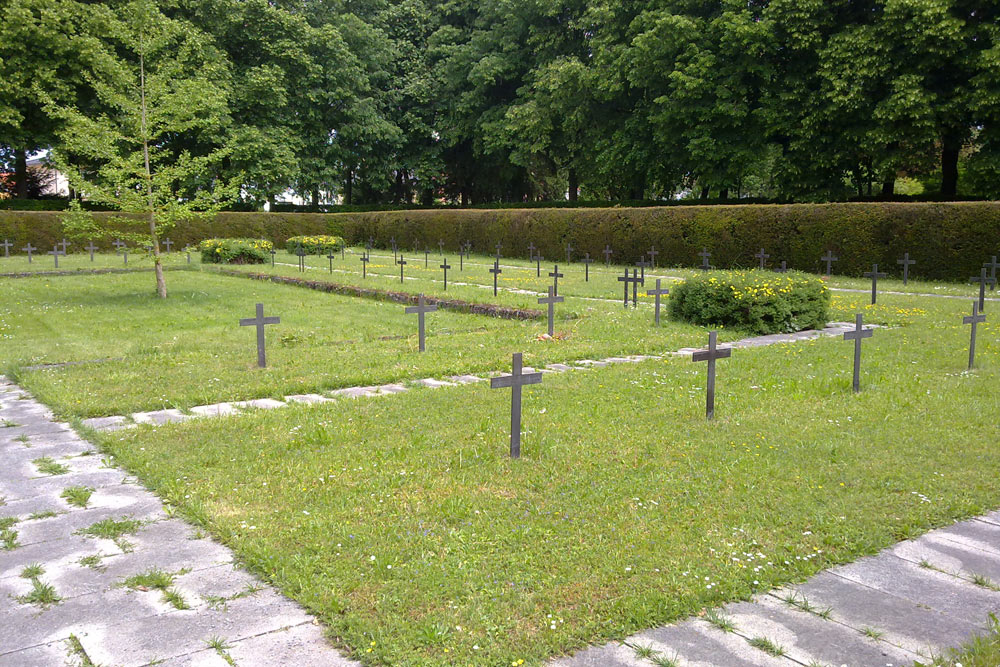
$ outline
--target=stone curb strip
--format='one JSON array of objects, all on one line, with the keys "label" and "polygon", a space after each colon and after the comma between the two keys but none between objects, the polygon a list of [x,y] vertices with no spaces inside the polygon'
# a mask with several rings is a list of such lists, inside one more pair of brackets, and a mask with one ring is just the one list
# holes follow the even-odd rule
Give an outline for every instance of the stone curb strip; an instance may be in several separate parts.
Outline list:
[{"label": "stone curb strip", "polygon": [[[0,667],[20,667],[94,664],[130,667],[155,663],[170,666],[282,665],[346,667],[359,664],[343,658],[324,638],[322,627],[303,609],[234,564],[233,553],[169,514],[159,499],[105,461],[67,425],[53,421],[49,410],[0,376],[0,418],[6,426],[0,429],[0,516],[5,519],[0,541]],[[122,585],[124,579],[153,570],[169,573],[173,580],[170,590],[182,603],[172,605],[161,590],[133,590]],[[139,522],[127,534],[111,540],[79,533],[99,522],[127,521]],[[61,495],[68,487],[87,487],[93,490],[85,507],[72,506]],[[58,603],[45,605],[28,599],[34,589],[49,586]],[[66,472],[45,475],[36,462],[44,458],[63,467]],[[209,640],[222,640],[219,649],[208,646]]]},{"label": "stone curb strip", "polygon": [[[192,407],[188,414],[178,409],[166,409],[122,415],[84,419],[82,425],[100,431],[111,431],[133,427],[138,424],[149,424],[155,426],[201,417],[215,417],[236,414],[244,410],[281,408],[293,403],[315,404],[334,401],[339,398],[355,398],[390,395],[407,391],[411,387],[439,388],[480,382],[501,373],[497,372],[486,376],[471,375],[449,376],[442,379],[428,378],[402,383],[392,383],[383,385],[350,387],[330,391],[323,395],[314,393],[284,396],[284,401],[268,398],[234,402],[226,402]],[[854,324],[834,321],[821,330],[810,330],[787,334],[777,334],[744,339],[730,343],[720,344],[719,348],[750,348],[815,339],[822,337],[835,337],[853,329]],[[632,355],[620,357],[611,357],[601,360],[580,360],[567,364],[556,363],[547,365],[541,372],[558,372],[607,366],[618,363],[636,363],[664,358],[656,355]],[[676,356],[689,356],[698,348],[683,348],[670,354]],[[525,368],[524,372],[534,372],[535,369]]]}]

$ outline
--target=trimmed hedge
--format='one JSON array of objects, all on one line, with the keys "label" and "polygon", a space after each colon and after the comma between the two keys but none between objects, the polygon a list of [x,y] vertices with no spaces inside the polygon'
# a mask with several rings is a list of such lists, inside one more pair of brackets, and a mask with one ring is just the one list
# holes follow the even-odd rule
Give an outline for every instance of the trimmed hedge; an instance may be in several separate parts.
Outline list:
[{"label": "trimmed hedge", "polygon": [[269,241],[262,239],[214,238],[201,241],[199,247],[203,263],[236,264],[262,264],[268,261],[270,252],[273,248],[273,244]]},{"label": "trimmed hedge", "polygon": [[345,242],[343,238],[339,236],[321,235],[315,235],[311,236],[294,236],[286,239],[285,244],[286,252],[293,253],[301,246],[306,254],[323,255],[327,255],[338,252],[345,246]]},{"label": "trimmed hedge", "polygon": [[775,334],[822,328],[827,324],[830,299],[830,292],[821,278],[800,272],[778,273],[756,270],[746,271],[716,271],[693,277],[672,287],[668,304],[668,312],[672,318],[703,326],[721,326],[737,328],[757,334]]},{"label": "trimmed hedge", "polygon": [[[654,244],[659,252],[657,265],[693,266],[699,263],[697,252],[704,246],[712,252],[711,262],[719,268],[748,268],[756,265],[753,253],[764,246],[774,262],[786,260],[790,268],[819,273],[822,266],[819,258],[828,248],[841,258],[833,272],[858,276],[877,262],[882,270],[900,272],[895,260],[907,252],[917,261],[910,274],[917,278],[968,280],[992,254],[1000,255],[1000,202],[968,202],[960,203],[862,203],[661,207],[649,208],[457,210],[382,211],[329,214],[313,213],[219,213],[212,219],[181,223],[168,234],[178,247],[212,237],[268,238],[281,247],[290,236],[327,234],[344,237],[350,244],[361,245],[371,236],[385,249],[393,236],[404,250],[436,244],[440,238],[454,252],[460,241],[470,240],[475,250],[490,254],[498,241],[505,256],[528,257],[527,243],[534,243],[545,258],[565,258],[565,243],[573,244],[575,258],[589,251],[591,258],[604,259],[600,252],[607,243],[614,249],[613,261],[632,263]],[[57,212],[0,211],[0,236],[17,244],[16,253],[28,241],[39,247],[50,247],[64,236]]]}]

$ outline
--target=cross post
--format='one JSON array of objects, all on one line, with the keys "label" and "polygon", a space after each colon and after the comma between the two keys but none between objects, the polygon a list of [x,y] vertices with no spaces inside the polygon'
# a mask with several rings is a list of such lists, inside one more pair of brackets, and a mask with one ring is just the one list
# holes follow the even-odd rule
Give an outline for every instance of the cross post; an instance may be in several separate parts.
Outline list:
[{"label": "cross post", "polygon": [[72,245],[64,238],[60,241],[58,245],[62,246],[62,254],[66,256],[68,245]]},{"label": "cross post", "polygon": [[656,288],[653,290],[647,291],[647,296],[655,296],[655,326],[659,326],[660,324],[661,296],[669,295],[669,288],[661,288],[661,278],[656,278]]},{"label": "cross post", "polygon": [[997,256],[993,255],[990,262],[984,263],[984,267],[990,269],[990,273],[991,283],[990,289],[991,291],[995,290],[996,286],[997,272],[997,268],[1000,268],[1000,263],[997,262]]},{"label": "cross post", "polygon": [[706,418],[710,420],[714,418],[715,388],[716,364],[716,360],[722,358],[727,358],[731,356],[731,348],[717,348],[717,331],[711,331],[709,334],[709,342],[707,350],[701,350],[695,351],[692,355],[692,362],[708,361],[707,370]]},{"label": "cross post", "polygon": [[766,253],[764,248],[762,247],[759,252],[753,256],[759,259],[759,269],[765,269],[766,260],[771,256]]},{"label": "cross post", "polygon": [[497,260],[501,257],[500,250],[501,252],[502,243],[498,242],[495,247],[496,251],[496,258]]},{"label": "cross post", "polygon": [[55,244],[53,251],[47,252],[54,257],[54,262],[55,268],[58,268],[58,257],[61,255],[66,255],[65,251],[59,250],[59,244]]},{"label": "cross post", "polygon": [[502,271],[499,266],[498,259],[496,259],[493,267],[488,271],[493,274],[493,288],[494,296],[497,296],[497,286],[498,276]]},{"label": "cross post", "polygon": [[971,333],[969,353],[968,369],[971,370],[974,368],[975,347],[976,342],[977,324],[986,321],[986,316],[980,309],[977,313],[977,303],[973,300],[972,307],[972,315],[963,317],[963,324],[971,324]]},{"label": "cross post", "polygon": [[542,376],[540,372],[522,373],[522,353],[514,353],[512,363],[512,374],[498,377],[491,379],[491,389],[511,387],[512,391],[511,412],[510,457],[516,459],[520,457],[521,429],[521,408],[522,386],[542,383]]},{"label": "cross post", "polygon": [[371,260],[366,250],[362,255],[360,259],[362,263],[363,271],[363,279],[367,278],[366,277],[366,269],[367,263]]},{"label": "cross post", "polygon": [[878,271],[878,264],[873,264],[872,271],[863,273],[863,277],[869,277],[872,279],[871,298],[871,303],[872,305],[876,304],[877,298],[877,284],[878,278],[883,278],[887,276],[886,273]]},{"label": "cross post", "polygon": [[30,244],[30,241],[27,246],[21,249],[26,252],[28,256],[28,263],[31,264],[32,262],[32,252],[38,249]]},{"label": "cross post", "polygon": [[703,248],[701,252],[697,253],[702,259],[702,264],[699,268],[704,271],[707,271],[711,269],[709,262],[709,258],[711,257],[711,253],[707,251],[707,248]]},{"label": "cross post", "polygon": [[640,267],[641,270],[640,283],[644,285],[644,280],[645,268],[651,265],[645,259],[645,255],[642,255],[639,261],[636,262],[636,266]]},{"label": "cross post", "polygon": [[430,252],[428,248],[425,248],[425,269],[428,268],[428,262],[429,252]]},{"label": "cross post", "polygon": [[439,268],[443,269],[443,274],[444,290],[447,291],[447,273],[448,269],[453,268],[448,263],[447,258],[443,258],[443,262]]},{"label": "cross post", "polygon": [[[190,254],[191,249],[190,245],[186,245],[184,249],[186,256],[187,260],[187,264],[191,264],[191,252]],[[273,255],[272,257],[272,267],[273,265]]]},{"label": "cross post", "polygon": [[604,253],[606,266],[609,266],[610,257],[613,253],[613,251],[607,243],[605,249],[601,252]]},{"label": "cross post", "polygon": [[440,251],[443,258],[443,251],[444,241],[441,239],[439,239],[438,243]]},{"label": "cross post", "polygon": [[539,304],[548,304],[548,334],[551,338],[554,334],[554,304],[564,302],[564,297],[558,296],[552,286],[548,286],[548,296],[537,299]]},{"label": "cross post", "polygon": [[98,248],[93,244],[92,239],[84,249],[88,251],[90,256],[90,261],[93,262],[94,260],[94,253]]},{"label": "cross post", "polygon": [[571,254],[574,248],[573,247],[570,243],[566,243],[566,248],[567,264],[571,263]]},{"label": "cross post", "polygon": [[543,258],[539,253],[533,258],[536,262],[536,277],[540,277],[540,262],[541,262]]},{"label": "cross post", "polygon": [[332,251],[328,253],[327,257],[329,261],[329,273],[332,274],[332,266],[333,260],[335,257],[335,253],[334,255]]},{"label": "cross post", "polygon": [[305,253],[300,241],[297,245],[296,254],[298,258],[299,264],[299,268],[300,272],[305,270],[305,259],[304,261]]},{"label": "cross post", "polygon": [[656,267],[655,257],[660,253],[655,248],[655,246],[651,246],[650,250],[646,252],[650,257],[650,261],[652,268]]},{"label": "cross post", "polygon": [[116,239],[112,244],[116,249],[116,253],[117,253],[121,252],[122,248],[126,246],[126,244],[119,239]]},{"label": "cross post", "polygon": [[244,318],[239,321],[239,326],[255,326],[257,330],[256,335],[257,340],[258,366],[262,368],[266,367],[265,344],[265,336],[264,329],[265,325],[280,323],[280,317],[264,317],[263,313],[264,307],[262,303],[256,303],[256,317],[252,318]]},{"label": "cross post", "polygon": [[864,329],[863,324],[863,315],[857,312],[854,330],[843,333],[843,340],[853,340],[855,344],[853,379],[853,391],[856,393],[860,391],[861,344],[863,339],[872,337],[874,332],[870,329]]},{"label": "cross post", "polygon": [[986,285],[989,284],[995,286],[996,280],[988,277],[986,268],[982,268],[980,277],[969,278],[971,283],[979,282],[979,295],[978,299],[979,309],[980,313],[984,311]]},{"label": "cross post", "polygon": [[166,247],[166,251],[167,253],[171,252],[171,247],[174,243],[168,238],[163,241],[163,245]]},{"label": "cross post", "polygon": [[9,249],[14,246],[9,240],[5,238],[3,243],[0,246],[4,247],[5,257],[9,258],[10,254],[9,253]]},{"label": "cross post", "polygon": [[399,255],[398,263],[400,267],[400,279],[401,285],[404,281],[404,267],[407,263],[404,258],[401,251]]},{"label": "cross post", "polygon": [[554,290],[555,294],[558,294],[558,278],[566,276],[558,271],[558,267],[557,263],[554,267],[554,271],[547,274],[554,279]]},{"label": "cross post", "polygon": [[786,260],[782,260],[779,268],[775,269],[775,272],[782,273],[787,273],[788,269]]},{"label": "cross post", "polygon": [[909,258],[909,252],[905,252],[903,258],[896,260],[896,263],[903,266],[903,282],[904,286],[907,285],[908,281],[909,266],[916,263],[916,261]]},{"label": "cross post", "polygon": [[460,271],[464,273],[464,258],[465,250],[464,246],[460,244]]},{"label": "cross post", "polygon": [[624,299],[623,304],[627,309],[628,303],[628,292],[629,284],[633,284],[633,303],[637,306],[636,300],[637,292],[637,285],[639,281],[637,269],[632,269],[632,277],[629,276],[629,270],[626,266],[624,270],[624,276],[618,277],[618,281],[623,283],[623,295]]},{"label": "cross post", "polygon": [[270,251],[272,268],[275,266],[275,256],[278,252],[272,248]]},{"label": "cross post", "polygon": [[418,314],[418,347],[420,352],[425,352],[425,313],[436,311],[439,306],[426,304],[424,296],[422,294],[418,296],[418,304],[415,306],[405,307],[405,314]]},{"label": "cross post", "polygon": [[589,282],[589,264],[595,261],[589,257],[589,252],[585,253],[585,257],[582,261],[585,265],[585,282]]},{"label": "cross post", "polygon": [[537,249],[534,245],[533,242],[529,242],[528,251],[529,249],[529,260],[533,259],[534,257],[535,252],[533,252]]},{"label": "cross post", "polygon": [[830,276],[831,274],[831,267],[832,263],[838,261],[839,259],[837,256],[833,255],[831,251],[828,249],[825,254],[820,260],[826,263],[826,271],[825,275]]}]

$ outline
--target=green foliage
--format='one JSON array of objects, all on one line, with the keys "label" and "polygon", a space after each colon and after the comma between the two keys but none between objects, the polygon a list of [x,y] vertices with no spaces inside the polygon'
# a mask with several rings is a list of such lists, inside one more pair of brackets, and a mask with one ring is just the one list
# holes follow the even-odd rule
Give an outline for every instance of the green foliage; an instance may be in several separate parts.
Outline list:
[{"label": "green foliage", "polygon": [[332,253],[339,252],[345,245],[345,240],[339,236],[318,235],[320,236],[296,236],[288,238],[285,242],[285,248],[287,252],[291,253],[295,252],[300,245],[305,253],[310,254],[324,255]]},{"label": "green foliage", "polygon": [[212,263],[237,264],[261,264],[269,261],[269,254],[274,245],[269,241],[262,239],[232,238],[213,238],[201,241],[199,245],[203,262]]},{"label": "green foliage", "polygon": [[671,317],[699,325],[732,327],[758,334],[771,334],[821,328],[827,324],[831,293],[820,278],[797,272],[780,274],[767,271],[753,270],[743,272],[711,272],[690,278],[672,287],[668,307]]}]

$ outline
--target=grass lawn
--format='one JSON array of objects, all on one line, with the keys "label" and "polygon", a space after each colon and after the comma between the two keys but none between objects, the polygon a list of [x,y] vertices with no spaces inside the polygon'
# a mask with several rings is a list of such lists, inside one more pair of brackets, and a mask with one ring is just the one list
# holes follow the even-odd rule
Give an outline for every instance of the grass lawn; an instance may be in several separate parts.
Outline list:
[{"label": "grass lawn", "polygon": [[[811,575],[948,522],[1000,506],[995,426],[1000,410],[997,321],[980,327],[978,370],[964,373],[969,329],[960,324],[969,302],[895,296],[868,310],[868,318],[893,324],[865,342],[861,394],[850,393],[852,344],[833,339],[747,350],[719,363],[716,421],[704,421],[704,366],[680,358],[555,375],[526,390],[522,460],[507,459],[509,393],[475,385],[255,413],[95,436],[105,449],[173,504],[232,547],[248,564],[320,616],[338,642],[367,664],[537,664],[562,652],[636,631]],[[861,294],[839,297],[834,318],[845,319],[866,301]],[[494,322],[491,337],[500,340],[502,327]],[[95,383],[108,381],[95,366]]]},{"label": "grass lawn", "polygon": [[[53,257],[45,254],[49,248],[36,251],[30,264],[26,254],[21,252],[19,247],[10,249],[15,253],[8,257],[0,256],[0,274],[15,273],[36,273],[56,271],[84,271],[106,269],[151,269],[153,265],[152,259],[143,251],[133,248],[129,248],[127,263],[122,255],[110,253],[95,253],[92,262],[89,253],[78,251],[79,243],[76,251],[71,245],[69,255],[60,256],[58,270],[54,264]],[[171,267],[187,266],[186,254],[176,250],[161,255],[164,266]],[[191,266],[200,265],[200,253],[191,252]]]}]

